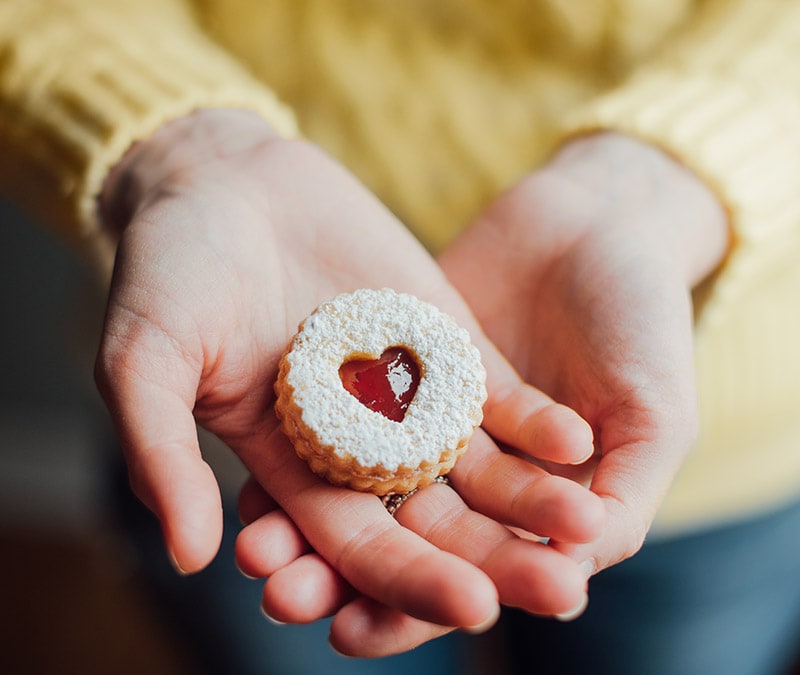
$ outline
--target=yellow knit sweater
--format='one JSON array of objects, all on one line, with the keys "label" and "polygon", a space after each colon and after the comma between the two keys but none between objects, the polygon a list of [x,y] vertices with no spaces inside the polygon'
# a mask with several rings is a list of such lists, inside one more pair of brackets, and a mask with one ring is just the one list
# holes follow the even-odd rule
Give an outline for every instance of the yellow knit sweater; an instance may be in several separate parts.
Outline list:
[{"label": "yellow knit sweater", "polygon": [[721,271],[697,293],[696,341],[702,436],[662,509],[658,524],[669,531],[748,514],[800,495],[800,221],[800,3],[775,0],[351,0],[0,0],[0,190],[83,248],[108,252],[114,244],[95,219],[95,199],[107,171],[134,140],[147,136],[163,122],[199,107],[234,106],[257,109],[287,136],[300,131],[326,148],[359,175],[433,251],[439,250],[491,198],[547,155],[566,135],[593,128],[615,128],[649,140],[675,155],[712,186],[731,212],[736,241]]}]

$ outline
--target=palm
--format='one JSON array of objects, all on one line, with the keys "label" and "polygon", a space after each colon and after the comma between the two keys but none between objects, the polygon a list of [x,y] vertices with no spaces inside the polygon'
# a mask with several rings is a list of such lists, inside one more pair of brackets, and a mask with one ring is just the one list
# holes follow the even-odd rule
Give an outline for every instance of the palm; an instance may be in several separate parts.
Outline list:
[{"label": "palm", "polygon": [[[287,147],[304,179],[319,186],[313,202],[288,187],[281,152],[257,153],[236,166],[239,174],[234,187],[220,184],[216,173],[196,170],[191,188],[181,200],[179,219],[166,214],[172,204],[158,204],[152,213],[144,212],[126,231],[118,257],[118,274],[127,273],[124,293],[117,297],[117,307],[132,316],[147,316],[154,329],[168,334],[174,343],[190,349],[199,382],[195,412],[199,422],[228,442],[234,441],[262,423],[272,400],[271,388],[280,355],[303,317],[322,301],[338,293],[361,287],[392,286],[450,306],[452,312],[461,312],[456,294],[449,290],[437,265],[397,222],[342,171],[313,148]],[[133,261],[159,256],[164,262],[143,279],[136,279]],[[141,295],[132,291],[144,286],[156,289],[171,302],[143,307]],[[226,224],[224,235],[218,233],[219,222]],[[363,199],[342,198],[354,193]]]},{"label": "palm", "polygon": [[[535,184],[523,184],[506,195],[440,259],[445,270],[472,307],[490,338],[528,381],[581,414],[593,427],[599,460],[580,470],[569,466],[548,468],[581,480],[591,478],[593,491],[605,498],[610,517],[606,543],[590,547],[561,546],[580,558],[591,556],[599,569],[635,553],[655,513],[656,506],[693,441],[696,419],[691,337],[691,304],[685,282],[654,239],[639,229],[639,236],[632,236],[627,224],[619,228],[606,224],[583,236],[574,236],[565,220],[583,225],[587,214],[551,186],[541,189]],[[480,269],[493,270],[483,277],[475,271]]]}]

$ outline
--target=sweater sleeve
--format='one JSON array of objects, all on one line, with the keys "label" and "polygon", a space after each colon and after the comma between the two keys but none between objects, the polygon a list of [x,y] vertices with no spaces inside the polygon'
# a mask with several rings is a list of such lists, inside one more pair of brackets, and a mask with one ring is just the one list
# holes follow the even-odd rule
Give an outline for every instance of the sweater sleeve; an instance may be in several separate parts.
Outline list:
[{"label": "sweater sleeve", "polygon": [[663,148],[697,173],[716,192],[729,211],[735,241],[726,266],[737,268],[739,273],[720,275],[715,284],[714,295],[725,295],[785,247],[788,238],[797,239],[800,228],[800,3],[777,0],[709,0],[676,34],[676,38],[616,88],[587,104],[567,123],[566,135],[606,128],[624,131]]},{"label": "sweater sleeve", "polygon": [[96,198],[108,171],[134,141],[148,136],[165,122],[201,107],[239,107],[257,110],[283,135],[295,134],[294,116],[270,92],[202,31],[185,0],[4,0],[0,5],[0,155],[0,190],[38,219],[51,226],[85,250],[98,252],[104,238],[96,214]]},{"label": "sweater sleeve", "polygon": [[800,289],[800,73],[800,3],[782,0],[707,0],[672,42],[612,91],[588,103],[568,125],[567,134],[608,128],[627,132],[663,148],[701,176],[728,208],[733,235],[731,248],[721,268],[695,291],[695,357],[699,399],[700,434],[694,453],[687,459],[659,514],[657,528],[666,533],[740,517],[796,499],[800,471],[798,402],[800,315],[796,310]]}]

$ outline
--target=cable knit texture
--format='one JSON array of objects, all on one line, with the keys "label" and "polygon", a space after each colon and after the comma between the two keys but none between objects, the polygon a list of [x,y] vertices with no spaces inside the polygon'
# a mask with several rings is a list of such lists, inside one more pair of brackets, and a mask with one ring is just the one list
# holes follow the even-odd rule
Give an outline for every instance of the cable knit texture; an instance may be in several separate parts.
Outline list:
[{"label": "cable knit texture", "polygon": [[735,241],[724,266],[696,292],[696,337],[702,436],[662,509],[658,523],[663,530],[683,529],[742,515],[783,502],[800,491],[800,355],[800,311],[800,107],[800,3],[777,0],[438,0],[0,0],[0,189],[84,249],[113,251],[113,240],[97,220],[95,202],[106,174],[127,148],[166,121],[200,107],[232,106],[256,109],[285,135],[303,133],[344,162],[436,252],[482,207],[571,136],[604,127],[630,133],[658,145],[694,170],[719,196],[731,215]]}]

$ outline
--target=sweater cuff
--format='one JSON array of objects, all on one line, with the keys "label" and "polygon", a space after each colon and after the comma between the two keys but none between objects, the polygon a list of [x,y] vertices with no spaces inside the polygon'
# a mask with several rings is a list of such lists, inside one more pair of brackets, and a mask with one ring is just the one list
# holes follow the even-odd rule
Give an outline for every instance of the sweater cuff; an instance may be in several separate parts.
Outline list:
[{"label": "sweater cuff", "polygon": [[613,129],[633,135],[662,149],[692,170],[714,190],[731,214],[737,237],[744,241],[758,241],[795,226],[800,220],[800,102],[796,96],[760,92],[735,81],[722,82],[706,76],[688,76],[671,72],[662,74],[653,73],[596,100],[569,121],[565,134],[571,135],[603,129]]},{"label": "sweater cuff", "polygon": [[[193,80],[180,81],[177,77],[168,82],[162,79],[158,86],[168,85],[170,89],[167,96],[151,96],[152,91],[146,91],[155,82],[148,82],[135,95],[127,86],[129,81],[109,83],[93,91],[81,92],[83,106],[66,112],[63,128],[81,139],[81,153],[85,158],[82,179],[76,187],[74,198],[74,213],[79,234],[90,235],[97,229],[97,200],[108,173],[134,143],[148,138],[167,122],[187,115],[201,108],[237,108],[256,111],[283,137],[293,137],[298,134],[293,114],[267,89],[255,80],[250,81],[241,72],[221,75],[219,82],[212,83]],[[111,107],[90,105],[89,99],[106,101],[111,98],[122,105],[111,113]],[[147,78],[152,74],[143,69],[135,76]]]},{"label": "sweater cuff", "polygon": [[29,74],[38,81],[38,91],[22,97],[20,113],[11,129],[4,134],[19,175],[9,178],[12,189],[16,183],[19,200],[43,221],[50,224],[103,265],[114,245],[111,235],[102,231],[97,214],[97,199],[108,172],[134,142],[149,137],[163,124],[200,108],[221,107],[251,109],[261,114],[281,135],[291,137],[298,133],[293,115],[264,85],[248,74],[241,64],[199,34],[175,32],[167,40],[146,42],[122,37],[117,42],[97,44],[88,57],[53,76],[41,71]]},{"label": "sweater cuff", "polygon": [[[728,79],[720,80],[711,75],[687,75],[680,72],[649,70],[645,76],[635,78],[624,86],[592,101],[565,123],[563,138],[610,129],[629,134],[661,149],[692,170],[717,196],[729,214],[732,231],[732,248],[723,266],[727,273],[714,276],[713,295],[719,300],[735,291],[739,284],[779,256],[782,244],[800,221],[800,111],[799,97],[771,90],[761,92],[756,85]],[[707,288],[701,290],[704,296],[710,295]]]}]

